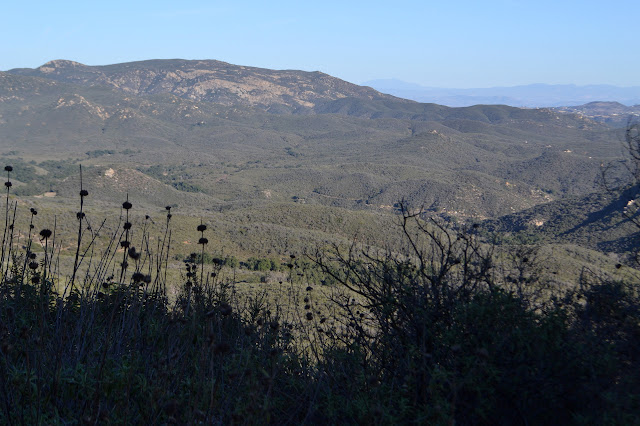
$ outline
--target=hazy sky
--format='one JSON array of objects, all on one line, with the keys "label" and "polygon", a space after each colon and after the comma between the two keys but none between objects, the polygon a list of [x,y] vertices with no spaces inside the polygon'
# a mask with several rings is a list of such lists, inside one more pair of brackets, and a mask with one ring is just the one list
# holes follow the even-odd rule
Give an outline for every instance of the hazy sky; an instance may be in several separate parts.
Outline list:
[{"label": "hazy sky", "polygon": [[534,83],[612,84],[622,86],[640,86],[640,33],[637,28],[640,1],[591,0],[407,1],[236,1],[135,1],[39,1],[3,1],[0,17],[0,70],[22,67],[37,67],[52,59],[67,59],[93,65],[161,58],[216,59],[235,64],[280,69],[318,70],[355,83],[374,79],[395,78],[428,86],[457,88],[507,86]]}]

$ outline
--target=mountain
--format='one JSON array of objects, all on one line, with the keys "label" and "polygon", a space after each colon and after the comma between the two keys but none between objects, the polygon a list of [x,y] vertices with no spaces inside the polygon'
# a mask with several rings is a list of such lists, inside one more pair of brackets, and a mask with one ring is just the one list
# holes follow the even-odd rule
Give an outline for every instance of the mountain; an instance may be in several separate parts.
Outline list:
[{"label": "mountain", "polygon": [[[94,67],[67,61],[53,61],[34,70],[24,69],[0,72],[0,158],[28,171],[15,192],[23,194],[40,194],[51,186],[66,194],[63,179],[77,172],[67,164],[74,161],[97,169],[87,175],[110,182],[104,175],[111,168],[123,176],[140,176],[126,180],[130,186],[149,182],[148,202],[164,206],[164,198],[199,206],[260,205],[273,202],[317,204],[361,210],[390,211],[401,198],[439,214],[464,218],[489,218],[512,213],[552,200],[596,191],[600,165],[613,160],[620,151],[619,131],[585,117],[544,109],[522,109],[497,104],[458,108],[413,102],[378,93],[373,89],[356,86],[323,74],[241,67],[214,61],[157,60]],[[118,191],[98,185],[108,199]],[[202,197],[181,197],[174,192],[206,194]]]},{"label": "mountain", "polygon": [[611,101],[629,105],[640,104],[640,87],[621,87],[609,85],[585,85],[587,86],[535,84],[521,86],[461,89],[427,87],[392,79],[368,81],[362,84],[385,93],[419,102],[435,103],[455,107],[460,107],[481,104],[501,104],[519,107],[556,107],[572,105],[580,105],[591,102],[600,101]]},{"label": "mountain", "polygon": [[393,100],[392,96],[382,94],[370,88],[358,86],[320,72],[309,72],[289,70],[280,71],[235,65],[213,60],[153,60],[102,66],[88,66],[68,60],[53,60],[35,69],[14,69],[7,72],[11,74],[43,78],[85,86],[106,86],[131,95],[140,96],[165,93],[198,102],[209,102],[227,106],[234,105],[254,106],[272,112],[303,112],[327,102],[350,97],[372,100]]}]

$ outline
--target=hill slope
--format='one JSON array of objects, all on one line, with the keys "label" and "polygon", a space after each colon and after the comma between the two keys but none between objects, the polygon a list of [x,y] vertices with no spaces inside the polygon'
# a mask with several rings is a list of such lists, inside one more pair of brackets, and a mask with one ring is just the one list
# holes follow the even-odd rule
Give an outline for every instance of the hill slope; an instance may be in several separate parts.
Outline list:
[{"label": "hill slope", "polygon": [[292,112],[308,110],[321,103],[347,97],[355,97],[378,100],[395,98],[389,95],[384,95],[370,88],[355,85],[319,72],[307,72],[291,70],[280,71],[235,65],[213,60],[177,60],[153,60],[101,66],[87,66],[73,61],[61,60],[51,61],[35,69],[13,69],[8,73],[39,77],[86,86],[107,86],[135,96],[167,93],[194,101],[211,102],[227,106],[236,104],[256,106],[272,112]]},{"label": "hill slope", "polygon": [[[465,217],[493,217],[517,211],[570,194],[579,195],[594,191],[600,163],[609,161],[621,151],[616,132],[589,119],[543,109],[531,110],[500,106],[480,106],[456,108],[400,100],[326,76],[292,71],[274,71],[232,66],[214,61],[149,61],[100,67],[88,67],[67,61],[55,61],[36,70],[17,70],[0,74],[0,135],[5,161],[34,161],[71,159],[104,168],[136,170],[180,191],[205,193],[214,200],[245,203],[260,200],[294,201],[360,209],[388,209],[401,198],[443,214]],[[261,76],[284,87],[300,89],[307,80],[313,107],[300,107],[303,97],[285,99],[273,86],[265,90],[272,94],[228,92],[219,104],[201,85],[213,81],[231,85]],[[45,179],[34,174],[19,190],[28,193],[44,191]],[[276,106],[286,104],[290,114],[269,114]],[[208,69],[197,79],[187,69]],[[46,172],[52,165],[37,166]]]}]

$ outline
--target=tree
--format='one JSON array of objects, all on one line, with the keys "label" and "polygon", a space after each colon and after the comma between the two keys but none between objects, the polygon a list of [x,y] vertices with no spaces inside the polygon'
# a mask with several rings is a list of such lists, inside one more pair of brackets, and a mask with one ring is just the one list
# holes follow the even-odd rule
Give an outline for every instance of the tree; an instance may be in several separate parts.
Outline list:
[{"label": "tree", "polygon": [[[605,190],[624,204],[621,212],[625,219],[634,225],[640,231],[640,122],[629,121],[625,132],[623,145],[626,155],[621,161],[607,164],[602,170],[602,182]],[[640,248],[634,254],[636,263],[640,265]],[[640,243],[635,245],[640,247]]]},{"label": "tree", "polygon": [[627,128],[625,134],[625,148],[628,154],[628,159],[626,167],[631,176],[630,186],[633,190],[634,197],[629,200],[624,210],[624,215],[640,229],[640,123],[630,123]]}]

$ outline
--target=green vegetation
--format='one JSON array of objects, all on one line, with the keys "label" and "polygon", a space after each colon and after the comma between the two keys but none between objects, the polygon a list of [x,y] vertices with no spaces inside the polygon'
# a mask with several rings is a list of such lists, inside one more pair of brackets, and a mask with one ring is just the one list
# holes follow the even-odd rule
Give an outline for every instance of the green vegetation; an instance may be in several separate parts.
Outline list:
[{"label": "green vegetation", "polygon": [[[304,80],[321,92],[315,105],[294,109],[289,98],[277,112],[274,105],[254,104],[227,91],[185,90],[179,94],[200,93],[195,100],[159,92],[203,83],[188,78],[135,94],[112,89],[139,79],[139,75],[157,75],[160,80],[183,74],[183,67],[201,67],[215,73],[224,70],[222,78],[235,81],[243,75],[264,81],[263,71],[244,68],[238,76],[228,72],[235,67],[220,63],[165,61],[163,66],[150,62],[104,68],[83,67],[82,76],[75,74],[80,70],[60,64],[60,73],[45,75],[36,70],[16,70],[16,74],[0,73],[0,111],[0,136],[6,161],[20,155],[26,161],[83,161],[83,166],[119,170],[136,170],[146,175],[137,181],[104,183],[122,186],[105,195],[114,203],[119,194],[141,188],[151,178],[167,186],[162,191],[178,190],[173,200],[162,194],[136,199],[161,206],[167,202],[197,207],[227,203],[281,202],[296,197],[304,203],[357,210],[385,210],[402,198],[436,213],[461,218],[494,218],[568,196],[583,196],[599,188],[595,181],[600,173],[599,166],[619,156],[620,131],[584,118],[543,109],[521,109],[504,106],[480,106],[456,108],[410,102],[389,97],[320,75],[302,73],[279,78],[277,83],[298,94],[297,82]],[[31,179],[14,189],[23,196],[43,193],[46,188]],[[109,88],[97,85],[115,74],[119,81]],[[211,103],[216,97],[226,98],[224,102]],[[329,88],[327,78],[335,84]]]},{"label": "green vegetation", "polygon": [[[191,91],[204,99],[186,99],[148,87],[137,96],[93,84],[116,73],[122,84],[132,70],[160,81],[191,65],[183,60],[132,64],[132,69],[84,67],[81,79],[68,67],[46,77],[23,69],[20,76],[0,72],[0,133],[8,183],[2,198],[0,270],[0,423],[42,424],[97,423],[181,424],[186,423],[440,424],[553,423],[600,424],[640,424],[638,225],[638,127],[626,131],[628,165],[600,168],[617,160],[621,131],[577,116],[499,106],[452,108],[390,99],[316,73],[267,74],[291,90],[301,78],[323,93],[295,108],[293,98],[267,105],[246,103],[229,91]],[[235,76],[232,65],[203,63],[237,78],[265,78],[248,67]],[[191,87],[199,81],[178,81],[165,87]],[[607,189],[595,181],[604,176]]]},{"label": "green vegetation", "polygon": [[[210,255],[212,229],[203,223],[190,225],[199,249],[183,259],[180,278],[170,275],[175,219],[168,205],[162,227],[153,228],[150,219],[135,221],[133,200],[122,203],[122,217],[116,229],[91,225],[85,211],[86,191],[81,191],[80,211],[68,228],[77,230],[77,242],[68,250],[80,261],[61,263],[59,229],[27,229],[20,234],[15,224],[32,222],[43,213],[32,210],[20,221],[7,185],[0,283],[0,421],[4,423],[351,423],[442,423],[476,424],[519,423],[632,424],[640,421],[640,345],[640,278],[635,270],[618,265],[611,276],[584,269],[571,288],[558,286],[543,269],[545,261],[537,247],[489,244],[478,226],[452,225],[399,204],[401,222],[394,243],[385,248],[371,240],[307,251],[304,256],[290,255],[285,265],[275,259],[253,257],[241,263],[235,257]],[[261,272],[283,270],[275,299],[268,290],[244,292],[228,273],[241,266]]]}]

